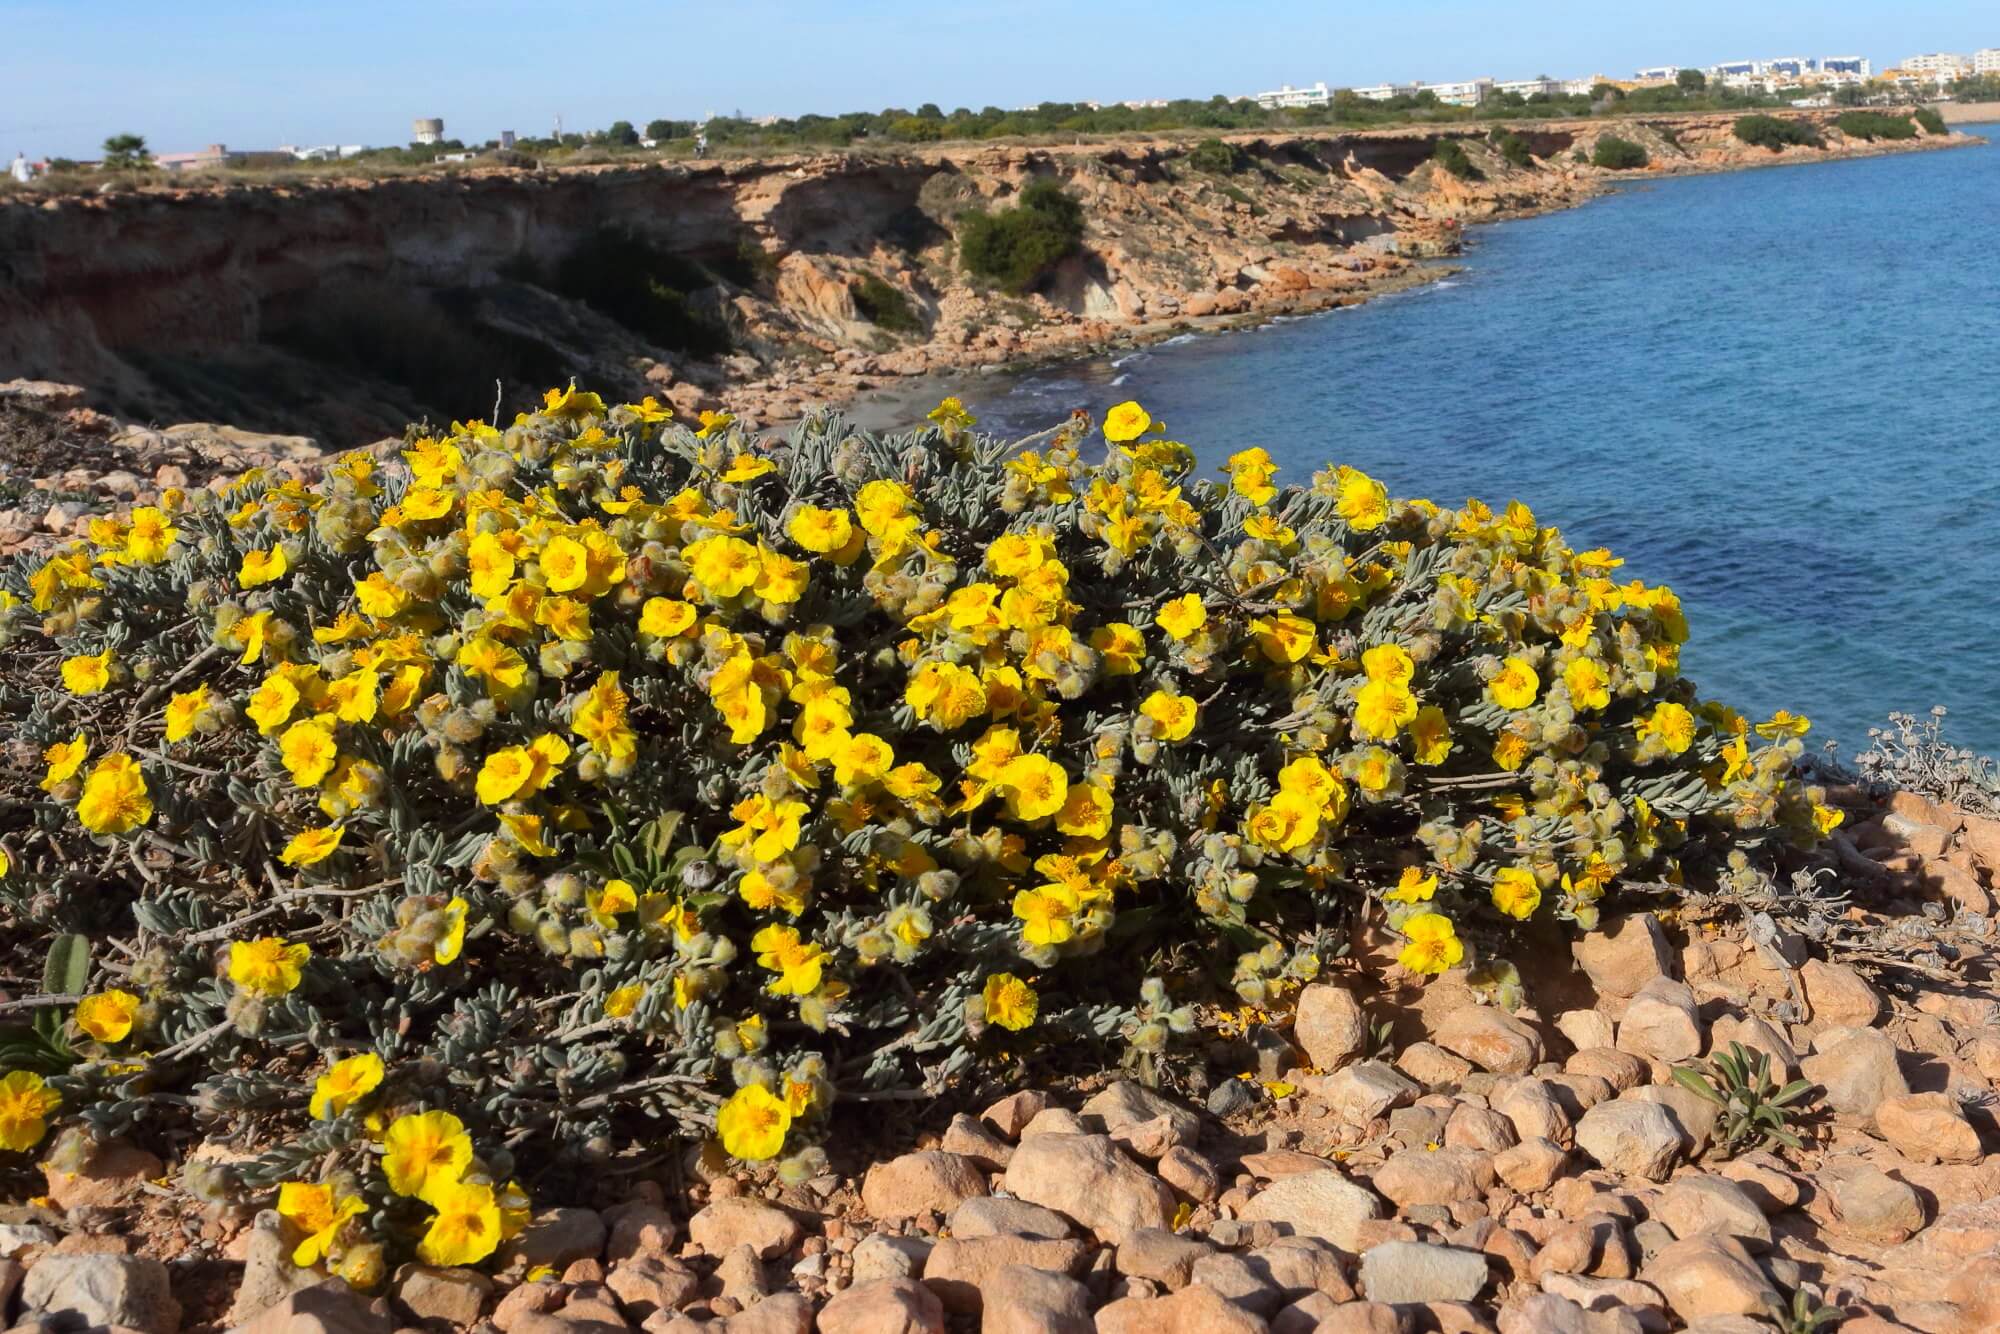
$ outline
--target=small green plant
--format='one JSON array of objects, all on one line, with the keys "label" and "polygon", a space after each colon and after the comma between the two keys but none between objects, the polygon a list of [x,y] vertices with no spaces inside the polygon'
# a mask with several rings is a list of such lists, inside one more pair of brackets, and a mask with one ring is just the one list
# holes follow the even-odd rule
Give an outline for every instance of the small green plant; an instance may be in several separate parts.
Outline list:
[{"label": "small green plant", "polygon": [[1081,204],[1051,179],[1032,181],[1022,192],[1017,207],[997,214],[975,209],[961,215],[959,237],[961,262],[971,275],[993,282],[1009,293],[1021,294],[1034,289],[1060,261],[1079,248],[1084,227]]},{"label": "small green plant", "polygon": [[1879,139],[1897,141],[1913,139],[1918,133],[1916,124],[1909,119],[1873,111],[1857,110],[1843,113],[1835,122],[1837,128],[1847,136],[1871,141]]},{"label": "small green plant", "polygon": [[1433,160],[1441,169],[1462,180],[1475,179],[1479,173],[1460,141],[1450,138],[1441,138],[1434,147]]},{"label": "small green plant", "polygon": [[1619,171],[1641,169],[1649,164],[1650,156],[1641,145],[1613,135],[1606,135],[1598,140],[1591,158],[1592,164],[1602,169]]},{"label": "small green plant", "polygon": [[1729,1157],[1748,1147],[1767,1148],[1780,1145],[1798,1149],[1803,1143],[1790,1128],[1790,1119],[1812,1086],[1809,1081],[1797,1080],[1780,1088],[1770,1075],[1770,1056],[1732,1041],[1728,1052],[1715,1055],[1703,1065],[1675,1068],[1673,1078],[1684,1087],[1721,1108],[1715,1137]]},{"label": "small green plant", "polygon": [[1810,123],[1760,114],[1743,116],[1735,122],[1732,133],[1736,139],[1747,144],[1763,147],[1775,152],[1789,146],[1824,147],[1823,139]]},{"label": "small green plant", "polygon": [[1496,145],[1503,159],[1514,167],[1524,169],[1532,168],[1534,164],[1534,156],[1526,139],[1516,133],[1508,132],[1500,136]]},{"label": "small green plant", "polygon": [[1242,159],[1238,150],[1216,138],[1209,138],[1200,142],[1188,155],[1189,165],[1199,171],[1221,175],[1234,174],[1242,168]]},{"label": "small green plant", "polygon": [[1784,1334],[1814,1334],[1823,1327],[1836,1323],[1842,1318],[1837,1308],[1822,1304],[1818,1293],[1804,1286],[1794,1291],[1790,1304],[1778,1306],[1771,1314]]},{"label": "small green plant", "polygon": [[857,307],[863,316],[885,332],[900,334],[921,332],[923,324],[904,292],[875,274],[868,274],[856,280],[851,289]]}]

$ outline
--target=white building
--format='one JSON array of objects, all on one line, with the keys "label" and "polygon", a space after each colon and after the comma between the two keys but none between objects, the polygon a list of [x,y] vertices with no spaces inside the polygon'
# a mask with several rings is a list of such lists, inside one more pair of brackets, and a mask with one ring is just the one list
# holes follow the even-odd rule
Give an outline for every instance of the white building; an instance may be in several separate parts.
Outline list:
[{"label": "white building", "polygon": [[1677,79],[1682,67],[1675,65],[1668,65],[1638,70],[1634,76],[1634,81],[1641,83],[1657,83],[1672,82]]},{"label": "white building", "polygon": [[2000,74],[2000,48],[1990,48],[1977,51],[1973,57],[1973,65],[1974,73],[1980,75]]},{"label": "white building", "polygon": [[1356,96],[1365,100],[1382,102],[1405,97],[1414,97],[1423,88],[1419,82],[1410,84],[1385,84],[1353,89]]},{"label": "white building", "polygon": [[1456,106],[1475,107],[1483,103],[1495,90],[1495,81],[1489,78],[1470,80],[1429,85],[1429,89],[1443,104]]},{"label": "white building", "polygon": [[1556,96],[1562,92],[1562,81],[1548,78],[1534,78],[1532,79],[1503,81],[1495,84],[1495,91],[1502,94],[1514,94],[1527,98],[1539,95]]},{"label": "white building", "polygon": [[1846,76],[1861,80],[1869,79],[1872,74],[1872,63],[1867,57],[1853,56],[1830,56],[1820,58],[1819,65],[1822,73],[1832,76]]},{"label": "white building", "polygon": [[1589,96],[1599,84],[1610,83],[1609,79],[1600,73],[1583,78],[1562,81],[1560,85],[1560,93],[1570,96]]},{"label": "white building", "polygon": [[1307,88],[1295,88],[1288,84],[1282,85],[1279,90],[1256,93],[1253,98],[1259,106],[1266,110],[1325,107],[1331,105],[1332,91],[1323,80]]},{"label": "white building", "polygon": [[1911,73],[1930,76],[1942,81],[1969,76],[1973,72],[1974,64],[1972,57],[1953,53],[1933,53],[1910,57],[1902,62],[1902,68]]}]

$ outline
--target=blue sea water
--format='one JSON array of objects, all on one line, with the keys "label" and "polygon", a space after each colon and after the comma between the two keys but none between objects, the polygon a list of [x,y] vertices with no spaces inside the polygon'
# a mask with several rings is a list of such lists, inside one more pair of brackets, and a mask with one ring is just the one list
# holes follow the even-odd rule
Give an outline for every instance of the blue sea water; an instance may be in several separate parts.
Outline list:
[{"label": "blue sea water", "polygon": [[[1850,756],[1889,712],[1948,707],[1947,736],[1989,754],[2000,753],[2000,270],[1989,229],[2000,213],[2000,144],[1961,150],[1646,182],[1572,211],[1475,230],[1461,273],[1436,285],[1351,309],[978,383],[964,395],[986,430],[1037,430],[1078,405],[1097,411],[1134,397],[1213,467],[1235,449],[1263,444],[1296,482],[1331,460],[1379,475],[1394,495],[1524,501],[1579,549],[1606,545],[1628,561],[1623,573],[1677,589],[1693,629],[1683,666],[1707,694],[1762,717],[1780,706],[1805,713]],[[1971,129],[2000,141],[2000,125]]]}]

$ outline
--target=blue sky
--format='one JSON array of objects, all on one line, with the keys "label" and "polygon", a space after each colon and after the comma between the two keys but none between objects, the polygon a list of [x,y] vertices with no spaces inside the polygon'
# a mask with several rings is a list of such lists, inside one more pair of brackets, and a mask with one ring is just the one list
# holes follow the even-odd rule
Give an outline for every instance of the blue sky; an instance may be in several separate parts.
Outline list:
[{"label": "blue sky", "polygon": [[156,150],[406,140],[412,116],[442,115],[450,134],[481,141],[505,128],[544,133],[558,112],[569,129],[713,111],[788,114],[937,103],[944,107],[1240,93],[1290,83],[1628,73],[1643,65],[1796,54],[1863,54],[1885,65],[1915,52],[2000,46],[2000,9],[1989,0],[1817,0],[1681,0],[1669,7],[1558,0],[1503,6],[1495,0],[1277,0],[1257,4],[1207,0],[715,0],[701,5],[658,0],[342,0],[0,0],[0,154],[91,156],[108,133],[142,132]]}]

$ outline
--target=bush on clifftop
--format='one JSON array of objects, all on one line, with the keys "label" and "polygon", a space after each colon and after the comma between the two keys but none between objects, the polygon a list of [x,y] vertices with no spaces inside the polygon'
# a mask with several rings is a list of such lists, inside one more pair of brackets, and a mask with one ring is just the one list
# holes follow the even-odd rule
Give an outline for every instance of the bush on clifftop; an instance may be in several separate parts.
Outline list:
[{"label": "bush on clifftop", "polygon": [[1023,189],[1016,207],[997,213],[970,208],[958,218],[960,257],[965,270],[971,275],[994,283],[1009,293],[1020,294],[1033,289],[1062,260],[1077,250],[1084,231],[1082,205],[1052,180],[1038,179]]},{"label": "bush on clifftop", "polygon": [[1613,135],[1605,135],[1598,140],[1591,158],[1592,164],[1601,169],[1612,170],[1632,170],[1641,169],[1649,165],[1650,157],[1645,148],[1638,144]]},{"label": "bush on clifftop", "polygon": [[1928,134],[1941,136],[1949,133],[1949,128],[1941,113],[1935,107],[1919,107],[1913,114],[1916,122]]},{"label": "bush on clifftop", "polygon": [[1732,131],[1735,138],[1749,145],[1763,147],[1775,152],[1789,146],[1823,147],[1825,143],[1815,127],[1806,122],[1763,115],[1750,115],[1737,119]]},{"label": "bush on clifftop", "polygon": [[1476,179],[1479,174],[1462,144],[1454,138],[1440,138],[1434,150],[1433,160],[1440,168],[1457,178],[1465,180]]},{"label": "bush on clifftop", "polygon": [[1200,142],[1188,155],[1189,165],[1196,170],[1219,175],[1233,174],[1240,169],[1241,157],[1237,149],[1219,139],[1209,138]]},{"label": "bush on clifftop", "polygon": [[1873,111],[1858,110],[1843,113],[1835,122],[1836,128],[1849,137],[1873,141],[1878,139],[1896,141],[1914,139],[1918,133],[1916,124],[1909,119]]}]

